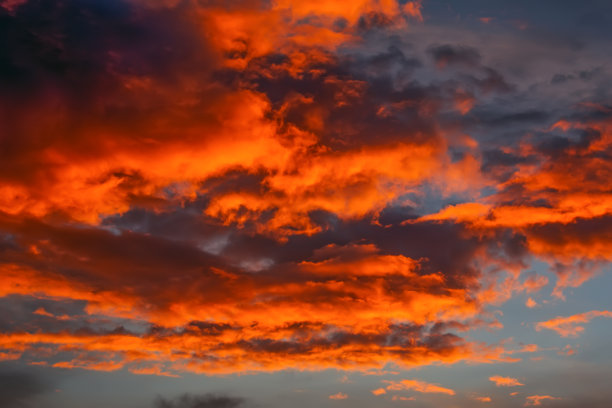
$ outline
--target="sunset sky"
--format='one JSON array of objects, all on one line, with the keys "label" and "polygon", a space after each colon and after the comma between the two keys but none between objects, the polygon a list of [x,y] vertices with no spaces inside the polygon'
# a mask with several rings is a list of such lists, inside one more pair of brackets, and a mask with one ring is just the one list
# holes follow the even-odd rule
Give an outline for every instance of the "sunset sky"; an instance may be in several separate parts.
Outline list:
[{"label": "sunset sky", "polygon": [[493,407],[610,408],[612,399],[612,1],[597,0],[0,0],[0,408],[456,408]]}]

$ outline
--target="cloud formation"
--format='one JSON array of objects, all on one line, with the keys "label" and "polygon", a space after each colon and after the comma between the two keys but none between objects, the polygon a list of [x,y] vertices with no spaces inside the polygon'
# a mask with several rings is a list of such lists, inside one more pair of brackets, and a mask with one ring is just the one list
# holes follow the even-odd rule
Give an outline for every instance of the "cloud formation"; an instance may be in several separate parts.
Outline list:
[{"label": "cloud formation", "polygon": [[[607,68],[598,55],[572,55],[586,45],[532,31],[538,25],[519,16],[494,16],[485,8],[446,20],[435,20],[436,5],[428,2],[383,0],[171,1],[25,1],[2,1],[0,11],[0,276],[0,305],[9,312],[0,317],[0,360],[60,370],[80,369],[177,378],[186,373],[220,374],[333,369],[358,371],[417,368],[428,365],[514,363],[544,348],[478,333],[503,331],[503,303],[519,296],[528,308],[542,311],[602,272],[612,260],[612,198],[608,184],[612,173],[612,127]],[[612,317],[611,311],[593,311],[539,322],[525,321],[525,327],[552,330],[564,337],[576,337],[594,317]],[[407,378],[367,388],[382,401],[394,390],[460,397],[460,389]],[[158,408],[239,407],[246,402],[228,396],[186,396],[156,401]],[[3,391],[6,405],[47,389],[25,376],[21,385]],[[512,377],[491,376],[497,387],[526,386]],[[458,22],[473,19],[480,27],[463,36]],[[537,406],[556,397],[532,394],[525,404]],[[348,395],[332,389],[322,398],[342,401]],[[495,48],[481,42],[485,28]],[[391,401],[413,398],[392,394]],[[517,6],[504,2],[511,15]],[[479,396],[480,403],[498,399]]]}]

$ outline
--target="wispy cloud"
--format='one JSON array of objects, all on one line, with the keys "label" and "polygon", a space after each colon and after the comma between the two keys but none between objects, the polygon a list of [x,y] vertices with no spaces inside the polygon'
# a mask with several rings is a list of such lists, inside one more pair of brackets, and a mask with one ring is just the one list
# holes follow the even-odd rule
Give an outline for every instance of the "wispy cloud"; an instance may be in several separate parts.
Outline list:
[{"label": "wispy cloud", "polygon": [[584,331],[584,327],[580,324],[589,323],[593,318],[602,317],[612,318],[612,311],[596,311],[596,310],[565,317],[560,316],[549,320],[536,323],[535,327],[539,332],[543,329],[553,330],[563,337],[576,337]]}]

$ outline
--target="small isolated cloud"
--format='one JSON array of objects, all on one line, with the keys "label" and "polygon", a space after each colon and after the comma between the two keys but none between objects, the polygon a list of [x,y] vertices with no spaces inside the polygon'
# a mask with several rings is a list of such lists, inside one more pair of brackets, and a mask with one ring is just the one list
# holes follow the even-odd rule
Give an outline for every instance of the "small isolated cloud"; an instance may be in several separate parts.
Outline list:
[{"label": "small isolated cloud", "polygon": [[542,401],[551,400],[561,400],[561,398],[547,395],[532,395],[534,396],[530,396],[526,397],[525,407],[526,406],[540,406],[542,405]]},{"label": "small isolated cloud", "polygon": [[571,356],[575,354],[576,352],[577,344],[575,347],[569,346],[571,345],[566,345],[563,349],[557,352],[558,355],[562,355]]},{"label": "small isolated cloud", "polygon": [[566,317],[559,316],[553,319],[547,320],[549,321],[538,322],[535,327],[537,331],[544,329],[553,330],[563,337],[577,337],[585,328],[579,324],[587,323],[594,318],[599,317],[603,317],[612,318],[612,311],[591,311]]},{"label": "small isolated cloud", "polygon": [[397,395],[392,397],[392,401],[415,401],[415,398],[413,397],[409,397],[397,396]]},{"label": "small isolated cloud", "polygon": [[377,395],[381,395],[386,394],[386,390],[383,388],[377,388],[379,389],[371,390],[372,394]]},{"label": "small isolated cloud", "polygon": [[528,308],[534,308],[540,305],[530,297],[531,298],[528,298],[525,304]]},{"label": "small isolated cloud", "polygon": [[154,408],[234,408],[243,407],[245,401],[241,398],[222,395],[210,394],[206,394],[200,395],[184,394],[173,399],[167,399],[162,397],[158,397],[154,404]]},{"label": "small isolated cloud", "polygon": [[490,402],[492,401],[491,397],[485,396],[475,396],[474,399],[481,402]]},{"label": "small isolated cloud", "polygon": [[384,381],[388,383],[387,390],[392,390],[396,391],[403,390],[411,390],[416,391],[422,393],[438,393],[450,395],[456,395],[454,390],[442,387],[437,384],[433,384],[422,381],[416,380],[403,380],[401,381]]},{"label": "small isolated cloud", "polygon": [[505,377],[499,376],[496,375],[489,378],[490,381],[494,382],[497,387],[505,387],[524,386],[524,384],[520,383],[517,379],[509,377]]},{"label": "small isolated cloud", "polygon": [[339,392],[336,394],[331,395],[330,394],[329,399],[336,400],[343,400],[348,398],[348,395],[344,393],[340,392]]}]

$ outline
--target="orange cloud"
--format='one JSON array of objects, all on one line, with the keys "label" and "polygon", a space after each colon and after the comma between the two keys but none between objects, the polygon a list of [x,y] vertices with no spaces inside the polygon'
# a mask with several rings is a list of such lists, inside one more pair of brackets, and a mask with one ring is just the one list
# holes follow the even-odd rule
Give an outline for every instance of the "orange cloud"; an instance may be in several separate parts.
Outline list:
[{"label": "orange cloud", "polygon": [[509,377],[496,376],[498,375],[489,378],[490,381],[494,382],[497,387],[506,387],[521,386],[525,386],[516,379]]},{"label": "orange cloud", "polygon": [[416,0],[418,1],[409,1],[405,3],[403,7],[403,11],[409,16],[421,22],[423,22],[422,8],[422,4],[421,0]]},{"label": "orange cloud", "polygon": [[541,406],[543,401],[561,400],[561,398],[549,396],[550,395],[535,395],[531,396],[527,396],[526,399],[525,406]]},{"label": "orange cloud", "polygon": [[553,330],[563,337],[576,337],[584,331],[584,327],[579,324],[587,323],[594,318],[599,317],[603,317],[612,318],[612,311],[590,311],[566,317],[560,317],[560,316],[550,320],[536,323],[535,327],[537,331],[544,329]]},{"label": "orange cloud", "polygon": [[347,399],[348,397],[348,395],[344,393],[340,392],[336,394],[334,394],[329,396],[329,399],[336,400],[340,400]]},{"label": "orange cloud", "polygon": [[397,391],[404,390],[411,390],[416,391],[422,393],[438,393],[450,395],[455,395],[455,391],[451,389],[442,387],[436,384],[433,384],[422,381],[416,380],[409,380],[405,380],[397,381],[391,381],[389,380],[383,381],[390,384],[386,387],[388,391],[389,390]]},{"label": "orange cloud", "polygon": [[[92,228],[53,227],[37,222],[25,223],[10,219],[3,226],[13,229],[20,239],[36,239],[39,250],[34,259],[28,249],[22,256],[35,262],[27,267],[18,252],[12,253],[13,263],[0,266],[3,278],[0,288],[0,295],[28,295],[59,301],[70,299],[87,301],[84,318],[98,316],[108,319],[131,319],[145,321],[164,330],[143,335],[129,334],[74,335],[69,333],[7,334],[0,342],[0,351],[13,358],[33,355],[37,361],[47,360],[58,367],[109,370],[127,369],[139,374],[174,375],[182,371],[213,373],[280,370],[285,368],[318,369],[326,367],[361,370],[380,369],[388,362],[410,367],[436,363],[514,361],[503,348],[465,342],[459,336],[427,328],[432,323],[455,325],[454,321],[473,318],[481,311],[468,289],[472,282],[456,280],[451,288],[442,273],[424,273],[422,262],[400,255],[384,255],[376,246],[369,244],[339,246],[329,245],[315,251],[310,259],[295,263],[287,263],[255,273],[219,264],[215,258],[200,251],[181,247],[174,243],[128,233],[118,235]],[[60,321],[64,318],[38,309],[37,314]],[[216,364],[190,351],[195,349],[215,358]],[[52,361],[59,352],[69,353],[66,361]],[[54,267],[34,268],[46,264],[46,259],[57,259]],[[168,279],[168,270],[177,271]],[[27,238],[18,235],[28,230]],[[79,316],[67,316],[67,322]],[[75,271],[66,277],[65,270]]]},{"label": "orange cloud", "polygon": [[[318,370],[324,368],[351,369],[380,368],[388,361],[405,360],[416,365],[429,364],[422,358],[453,359],[448,353],[456,353],[446,346],[435,358],[436,348],[423,345],[410,346],[378,344],[381,334],[344,332],[330,329],[325,334],[309,331],[305,323],[276,327],[262,327],[240,328],[225,324],[194,322],[180,331],[152,332],[144,335],[107,333],[99,334],[45,333],[13,333],[0,335],[0,349],[6,358],[16,359],[24,355],[42,360],[73,355],[71,359],[53,362],[53,367],[113,371],[125,368],[137,374],[175,376],[182,372],[217,374],[237,372],[274,371],[291,367]],[[443,393],[451,395],[452,390],[418,381],[405,381],[391,384],[386,389],[393,390],[410,389],[422,392]],[[467,353],[463,358],[470,358]]]},{"label": "orange cloud", "polygon": [[379,389],[371,390],[372,394],[377,395],[377,396],[380,395],[386,394],[386,390],[383,388],[377,388]]},{"label": "orange cloud", "polygon": [[391,398],[393,402],[394,401],[415,401],[416,399],[417,398],[411,397],[407,397],[395,395]]},{"label": "orange cloud", "polygon": [[[118,110],[133,108],[134,114],[129,121],[100,119],[97,111],[88,112],[90,120],[82,121],[70,112],[68,90],[49,90],[52,95],[33,98],[24,109],[14,111],[15,132],[23,136],[14,164],[29,170],[20,173],[3,172],[0,188],[0,210],[10,214],[42,217],[62,215],[74,221],[97,225],[103,217],[127,211],[135,206],[151,207],[159,211],[191,201],[198,195],[203,181],[238,169],[250,174],[267,174],[261,185],[271,187],[268,193],[254,196],[245,192],[218,195],[205,212],[227,223],[241,224],[267,211],[276,211],[275,217],[261,229],[311,234],[319,229],[308,220],[307,213],[316,210],[332,211],[344,217],[354,217],[378,211],[436,169],[443,149],[437,142],[400,146],[388,145],[371,149],[359,146],[342,154],[320,143],[319,136],[288,122],[283,109],[277,110],[264,94],[248,87],[229,88],[210,77],[217,68],[228,67],[238,70],[252,70],[255,75],[278,77],[288,73],[296,77],[309,73],[313,65],[333,60],[333,47],[355,38],[355,26],[365,15],[379,14],[397,22],[403,21],[402,13],[419,16],[420,5],[414,1],[401,8],[395,0],[362,0],[350,3],[330,0],[312,1],[242,2],[234,6],[189,4],[187,13],[169,3],[165,12],[171,24],[178,24],[193,37],[186,62],[168,60],[162,74],[149,67],[133,67],[128,71],[122,66],[132,50],[102,52],[109,71],[87,82],[106,82],[106,87],[92,89],[95,109]],[[322,82],[335,89],[335,102],[338,107],[363,98],[364,81],[326,75]],[[279,52],[288,56],[289,63],[258,65],[257,59]],[[325,122],[314,113],[326,109],[314,103],[310,123],[319,123],[318,134]],[[389,167],[379,172],[372,162],[389,162]],[[142,12],[155,15],[164,11],[152,6]],[[46,141],[38,143],[37,136],[44,127]],[[347,19],[347,28],[339,29],[337,19]],[[36,126],[27,120],[33,116],[40,118]],[[64,134],[72,135],[69,142]]]},{"label": "orange cloud", "polygon": [[[391,35],[424,17],[422,1],[371,0],[249,1],[226,4],[222,2],[167,2],[134,6],[138,16],[128,23],[154,22],[156,36],[169,45],[151,48],[126,37],[116,41],[101,30],[100,50],[68,49],[61,26],[46,40],[88,62],[67,78],[57,73],[41,79],[22,95],[0,99],[9,137],[0,164],[0,224],[2,244],[0,296],[34,297],[52,302],[79,301],[85,305],[79,315],[55,314],[41,307],[28,318],[53,322],[59,329],[0,333],[0,359],[23,359],[63,369],[123,370],[142,375],[176,376],[181,372],[217,373],[334,368],[379,372],[390,361],[404,368],[460,362],[513,362],[516,351],[465,340],[452,332],[479,326],[500,327],[483,316],[486,305],[510,299],[516,292],[535,293],[548,284],[548,277],[532,275],[520,281],[524,261],[494,256],[490,243],[510,234],[521,239],[519,250],[550,261],[558,275],[556,295],[565,287],[579,285],[595,273],[597,263],[611,260],[610,217],[612,202],[608,187],[611,170],[605,154],[612,144],[610,123],[557,122],[550,131],[598,130],[598,137],[584,144],[570,146],[561,158],[546,154],[526,142],[502,150],[521,158],[510,172],[483,171],[485,156],[473,138],[437,119],[438,112],[467,115],[479,101],[472,87],[408,90],[381,96],[367,74],[356,75],[346,64],[359,65],[358,57],[336,52],[359,45],[365,31],[384,27]],[[579,324],[610,312],[590,312],[537,324],[536,329],[547,328],[569,336],[581,332]],[[392,389],[455,395],[454,390],[416,380],[403,380],[371,392],[378,396]],[[73,326],[82,320],[95,327],[97,321],[138,323],[141,332],[75,332]],[[417,217],[431,189],[447,203],[467,196],[472,199]],[[478,66],[479,52],[466,48],[467,66]],[[407,222],[386,212],[410,208]],[[509,270],[511,276],[499,283],[491,270]],[[3,4],[12,13],[19,10],[19,0]],[[134,32],[151,34],[150,27],[137,27]],[[189,217],[189,227],[175,220]]]},{"label": "orange cloud", "polygon": [[[406,222],[412,223],[427,222],[450,222],[461,223],[469,227],[476,236],[492,235],[501,230],[510,230],[524,237],[525,247],[530,253],[548,262],[558,276],[553,295],[563,298],[563,288],[579,286],[597,273],[602,262],[609,262],[612,242],[608,233],[612,208],[612,197],[606,189],[605,181],[612,172],[609,161],[599,158],[606,155],[612,145],[612,129],[609,121],[581,122],[560,121],[552,128],[568,132],[578,129],[596,134],[589,143],[570,145],[560,154],[551,155],[540,152],[536,146],[524,143],[516,147],[507,147],[504,152],[526,160],[516,165],[510,176],[495,186],[498,192],[476,202],[466,202],[448,206],[438,211]],[[525,280],[525,288],[529,291],[536,291],[548,283],[545,277]]]}]

